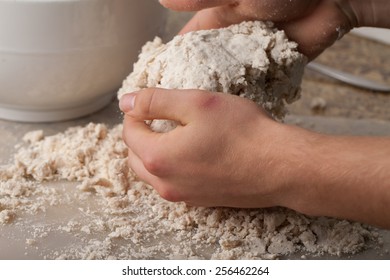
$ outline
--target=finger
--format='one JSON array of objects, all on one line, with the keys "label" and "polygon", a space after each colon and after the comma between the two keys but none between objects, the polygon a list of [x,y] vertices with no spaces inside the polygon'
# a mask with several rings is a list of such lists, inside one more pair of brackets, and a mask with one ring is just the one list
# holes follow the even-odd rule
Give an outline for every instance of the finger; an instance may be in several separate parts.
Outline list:
[{"label": "finger", "polygon": [[134,172],[140,180],[150,185],[151,185],[154,180],[154,176],[147,171],[139,157],[130,149],[128,149],[128,165],[130,169],[134,171]]},{"label": "finger", "polygon": [[144,158],[147,151],[151,149],[151,147],[156,147],[158,139],[162,134],[158,133],[152,131],[148,125],[142,120],[138,120],[133,118],[129,116],[125,116],[123,124],[123,139],[127,147],[133,151],[139,158]]},{"label": "finger", "polygon": [[233,24],[238,24],[244,21],[257,20],[267,20],[272,19],[270,15],[262,10],[264,9],[253,10],[253,5],[257,4],[247,5],[243,1],[235,1],[229,5],[220,6],[202,10],[196,13],[190,20],[183,28],[178,34],[182,34],[193,31],[200,30],[215,29],[220,28],[227,27]]},{"label": "finger", "polygon": [[225,5],[233,4],[234,3],[238,1],[236,0],[184,0],[186,1],[180,0],[160,0],[160,3],[165,7],[173,10],[180,11],[198,11],[204,9]]},{"label": "finger", "polygon": [[277,1],[251,0],[241,0],[237,6],[236,13],[240,14],[248,19],[278,22],[284,22],[293,20],[301,17],[310,13],[318,4],[319,0],[291,0],[287,1],[281,0]]},{"label": "finger", "polygon": [[[339,15],[335,14],[332,9],[328,7],[329,3],[325,2],[318,5],[308,16],[286,23],[278,23],[277,26],[285,31],[289,38],[299,43],[298,49],[310,59],[313,59],[331,45],[345,33],[349,31],[352,27],[348,25],[348,21]],[[321,23],[327,22],[326,26]]]},{"label": "finger", "polygon": [[144,167],[150,174],[161,177],[168,176],[171,159],[175,152],[172,147],[177,147],[177,145],[174,134],[171,138],[169,133],[158,133],[151,130],[151,128],[142,121],[133,118],[129,116],[125,116],[124,122],[123,137],[124,141],[127,146],[141,161]]},{"label": "finger", "polygon": [[139,120],[144,120],[163,119],[176,121],[182,125],[186,125],[187,124],[199,115],[198,104],[202,105],[203,99],[207,104],[207,99],[213,94],[209,92],[197,90],[169,90],[158,88],[143,89],[137,93],[127,94],[122,97],[120,101],[120,108],[128,115]]},{"label": "finger", "polygon": [[184,34],[192,31],[212,29],[226,27],[232,24],[241,22],[238,20],[234,21],[230,20],[233,18],[222,16],[225,14],[220,10],[224,10],[221,8],[211,8],[213,9],[208,9],[197,12],[187,23],[180,31],[179,34]]},{"label": "finger", "polygon": [[145,167],[140,159],[129,149],[128,152],[128,164],[131,169],[135,172],[140,180],[148,184],[154,188],[158,192],[160,196],[167,200],[172,201],[177,201],[175,202],[181,201],[180,197],[182,197],[178,191],[171,192],[168,188],[164,186],[163,181],[158,177],[150,173]]}]

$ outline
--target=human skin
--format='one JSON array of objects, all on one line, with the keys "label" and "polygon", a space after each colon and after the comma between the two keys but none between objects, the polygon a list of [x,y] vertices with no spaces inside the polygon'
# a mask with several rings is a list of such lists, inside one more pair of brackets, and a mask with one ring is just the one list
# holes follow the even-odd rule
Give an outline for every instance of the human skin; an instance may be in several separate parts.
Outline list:
[{"label": "human skin", "polygon": [[[329,216],[354,220],[384,227],[390,228],[390,138],[335,136],[320,134],[297,127],[278,123],[267,116],[265,112],[251,101],[232,95],[191,90],[147,89],[127,95],[120,100],[120,107],[125,113],[123,138],[129,149],[129,165],[140,178],[154,187],[163,198],[172,201],[184,201],[191,205],[204,206],[222,206],[246,208],[259,208],[277,206],[284,206],[305,214],[317,216]],[[152,132],[143,120],[170,119],[178,121],[182,124],[168,133]]]},{"label": "human skin", "polygon": [[[204,206],[220,206],[254,208],[281,206],[293,209],[304,214],[319,216],[330,216],[364,222],[386,228],[390,228],[390,138],[335,136],[316,133],[294,126],[279,123],[273,120],[261,109],[251,101],[232,95],[195,90],[180,90],[146,89],[139,92],[127,94],[120,99],[120,108],[125,113],[123,136],[125,142],[129,149],[129,165],[141,179],[153,186],[162,197],[171,201],[184,201],[191,205]],[[167,133],[152,132],[143,120],[171,119],[181,124],[175,129]],[[180,1],[199,5],[208,5],[225,2],[221,0],[210,1]],[[307,1],[290,1],[298,5],[302,4],[308,13],[315,10]],[[193,25],[194,21],[183,29],[188,30],[188,26],[199,28],[206,27],[200,23]],[[359,12],[356,6],[351,9],[356,17]],[[312,56],[317,55],[322,49],[316,49]],[[169,1],[165,0],[162,4],[167,5]],[[334,1],[315,1],[319,3]]]},{"label": "human skin", "polygon": [[315,57],[353,28],[361,26],[386,27],[390,28],[390,21],[388,17],[390,10],[390,1],[384,0],[271,0],[160,0],[161,4],[170,9],[182,11],[198,11],[179,33],[183,33],[195,30],[225,27],[234,24],[249,20],[270,20],[276,23],[277,27],[284,29],[289,38],[299,43],[299,50],[311,59]]}]

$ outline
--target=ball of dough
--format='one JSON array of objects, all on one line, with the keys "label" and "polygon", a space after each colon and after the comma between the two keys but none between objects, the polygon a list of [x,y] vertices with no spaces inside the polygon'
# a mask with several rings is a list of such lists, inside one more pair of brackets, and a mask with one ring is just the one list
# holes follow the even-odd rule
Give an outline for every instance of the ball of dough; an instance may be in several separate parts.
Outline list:
[{"label": "ball of dough", "polygon": [[[118,94],[119,99],[123,94],[150,87],[157,87],[169,89],[198,89],[233,94],[248,98],[259,104],[276,119],[282,120],[285,114],[285,103],[291,103],[299,98],[301,80],[306,62],[306,58],[297,51],[297,43],[288,40],[284,32],[274,28],[271,22],[245,22],[225,28],[192,32],[174,37],[171,41],[165,44],[158,37],[144,46],[138,60],[134,65],[134,70],[125,80]],[[171,123],[160,123],[155,127],[166,126],[160,130],[166,131],[175,126]]]}]

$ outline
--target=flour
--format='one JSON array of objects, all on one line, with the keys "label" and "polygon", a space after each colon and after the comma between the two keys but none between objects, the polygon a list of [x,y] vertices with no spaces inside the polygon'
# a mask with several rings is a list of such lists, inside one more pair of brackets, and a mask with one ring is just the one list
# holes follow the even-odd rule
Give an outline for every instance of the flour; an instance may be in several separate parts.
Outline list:
[{"label": "flour", "polygon": [[[27,247],[43,250],[43,243],[50,234],[70,235],[82,243],[73,243],[64,248],[44,252],[40,257],[50,259],[271,259],[291,256],[295,254],[315,255],[328,254],[339,255],[356,253],[381,242],[378,233],[371,227],[353,222],[323,217],[317,218],[309,217],[284,208],[258,209],[205,208],[188,206],[184,203],[173,203],[163,200],[152,187],[139,180],[127,166],[127,150],[122,140],[122,125],[109,128],[103,124],[91,123],[85,126],[72,127],[61,133],[46,137],[42,130],[31,132],[25,135],[23,144],[19,145],[11,163],[0,167],[0,228],[19,223],[25,227],[24,214],[40,215],[54,207],[63,207],[71,195],[77,204],[79,217],[66,216],[56,220],[55,224],[34,224],[29,228],[30,236],[24,241]],[[157,39],[144,47],[134,71],[125,82],[120,94],[149,86],[158,86],[172,88],[199,88],[222,91],[243,96],[258,102],[276,118],[282,119],[284,114],[284,102],[290,102],[297,98],[304,58],[295,51],[296,43],[288,42],[283,33],[275,30],[269,24],[257,23],[248,23],[219,31],[200,32],[176,38],[165,46]],[[223,52],[213,63],[201,66],[192,64],[199,75],[195,76],[191,69],[177,60],[175,64],[167,63],[169,57],[177,57],[194,50],[190,45],[216,42],[220,35],[228,44],[215,46],[216,55]],[[65,181],[74,182],[62,193],[51,185]],[[214,54],[201,47],[203,51],[192,57],[199,62],[199,55],[211,60]],[[253,54],[247,61],[248,53]],[[96,205],[92,208],[91,201]],[[201,41],[194,40],[194,36]]]},{"label": "flour", "polygon": [[[25,242],[39,248],[39,241],[52,231],[69,233],[83,240],[84,246],[72,246],[59,251],[48,252],[42,257],[49,258],[72,259],[192,259],[212,258],[219,259],[269,259],[300,252],[319,254],[327,253],[336,255],[356,253],[378,242],[378,234],[370,227],[357,223],[327,218],[311,218],[283,208],[257,209],[201,208],[188,206],[183,203],[171,203],[161,199],[154,189],[139,180],[126,166],[126,148],[121,138],[122,125],[109,129],[104,124],[92,124],[82,127],[72,127],[62,133],[50,136],[34,137],[24,137],[27,141],[16,153],[12,163],[0,169],[0,224],[13,223],[25,213],[40,213],[55,205],[60,205],[66,199],[52,187],[44,187],[45,183],[63,180],[74,181],[73,187],[66,192],[73,193],[80,202],[92,197],[99,206],[95,211],[86,206],[78,209],[85,218],[78,220],[69,218],[54,228],[50,225],[33,227],[33,236]],[[28,135],[37,135],[42,133],[36,132]]]}]

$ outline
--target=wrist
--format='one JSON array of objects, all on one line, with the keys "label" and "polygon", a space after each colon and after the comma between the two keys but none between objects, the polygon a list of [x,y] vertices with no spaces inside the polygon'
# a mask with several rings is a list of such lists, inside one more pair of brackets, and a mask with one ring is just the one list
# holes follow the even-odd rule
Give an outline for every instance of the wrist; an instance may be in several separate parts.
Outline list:
[{"label": "wrist", "polygon": [[[349,8],[345,10],[343,10],[353,22],[355,27],[361,27],[365,26],[376,27],[390,28],[390,21],[388,17],[388,12],[390,9],[390,1],[386,0],[368,0],[364,1],[358,0],[348,0],[347,4]],[[350,11],[346,13],[345,11]]]},{"label": "wrist", "polygon": [[256,153],[260,155],[260,165],[266,161],[266,181],[263,177],[258,184],[259,188],[264,191],[264,187],[268,186],[267,198],[272,206],[280,206],[289,208],[304,213],[310,212],[307,202],[316,194],[310,192],[310,181],[312,181],[311,168],[314,154],[319,143],[323,141],[322,135],[294,126],[283,124],[272,125],[272,130],[267,130],[267,135],[270,139],[262,139],[263,143],[271,143],[267,148],[259,147],[262,151]]},{"label": "wrist", "polygon": [[327,136],[313,132],[294,126],[285,125],[284,130],[283,139],[288,141],[283,147],[276,162],[282,163],[276,168],[277,174],[273,175],[277,178],[278,190],[278,198],[277,205],[289,208],[308,215],[317,215],[317,209],[313,208],[321,195],[320,189],[317,183],[322,169],[321,165],[326,164],[322,160],[321,153],[318,148],[325,145]]},{"label": "wrist", "polygon": [[282,198],[281,205],[307,215],[316,216],[328,216],[359,221],[372,224],[389,227],[390,216],[387,210],[390,200],[390,188],[388,167],[390,155],[389,138],[381,138],[325,135],[307,131],[301,131],[299,140],[294,142],[292,146],[286,150],[286,157],[292,158],[293,167],[288,174]]}]

